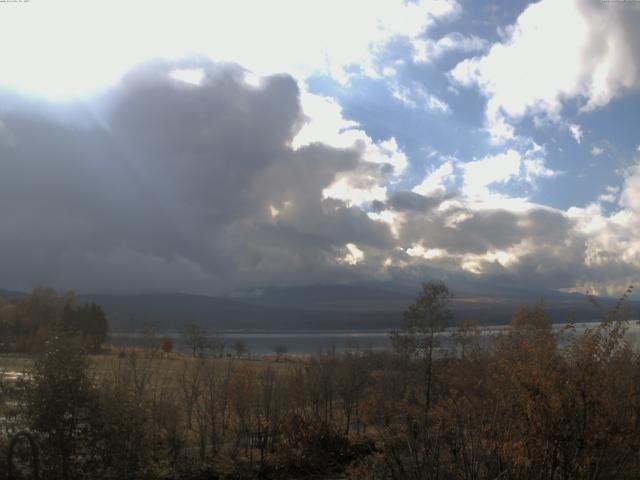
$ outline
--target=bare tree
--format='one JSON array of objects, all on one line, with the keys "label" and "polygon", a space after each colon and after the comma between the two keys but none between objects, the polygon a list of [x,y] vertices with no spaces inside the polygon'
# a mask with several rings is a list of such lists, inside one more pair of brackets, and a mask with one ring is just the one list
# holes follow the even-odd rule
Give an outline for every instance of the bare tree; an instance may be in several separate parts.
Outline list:
[{"label": "bare tree", "polygon": [[226,340],[221,332],[216,332],[213,336],[209,337],[207,341],[207,348],[211,355],[217,358],[223,358],[226,345]]},{"label": "bare tree", "polygon": [[288,348],[284,345],[276,345],[273,347],[273,351],[276,355],[278,360],[280,360],[282,356],[286,354],[288,352]]},{"label": "bare tree", "polygon": [[359,434],[360,421],[359,416],[360,404],[364,391],[369,380],[369,368],[367,356],[362,352],[357,350],[350,351],[341,356],[340,360],[337,365],[336,380],[336,390],[342,401],[342,406],[345,419],[345,435],[349,434],[353,417],[356,416],[356,425],[357,431]]},{"label": "bare tree", "polygon": [[183,337],[186,344],[191,351],[193,356],[195,357],[199,355],[202,356],[204,350],[207,345],[207,338],[206,331],[195,323],[187,323],[183,330]]},{"label": "bare tree", "polygon": [[161,341],[161,348],[164,354],[169,354],[173,351],[174,345],[173,341],[170,337],[166,336],[164,336]]},{"label": "bare tree", "polygon": [[250,353],[248,348],[246,344],[243,340],[239,339],[238,339],[233,343],[233,348],[235,352],[237,357],[240,358],[245,354],[249,357]]},{"label": "bare tree", "polygon": [[178,387],[185,410],[186,414],[186,420],[187,428],[192,429],[192,423],[193,413],[202,393],[203,387],[203,360],[201,359],[194,361],[187,360],[183,360],[182,367],[177,379]]}]

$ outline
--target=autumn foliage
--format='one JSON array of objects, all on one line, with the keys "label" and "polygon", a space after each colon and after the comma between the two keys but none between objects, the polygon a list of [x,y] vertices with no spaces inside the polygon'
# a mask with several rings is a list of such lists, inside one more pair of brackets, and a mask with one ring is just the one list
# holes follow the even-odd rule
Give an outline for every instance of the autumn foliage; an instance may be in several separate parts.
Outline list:
[{"label": "autumn foliage", "polygon": [[87,305],[79,304],[74,294],[70,292],[60,295],[52,288],[37,287],[32,293],[10,301],[0,298],[0,348],[6,351],[33,352],[47,340],[52,330],[63,330],[69,333],[80,336],[88,351],[97,352],[107,336],[108,328],[107,319],[101,307],[92,303]]},{"label": "autumn foliage", "polygon": [[[25,389],[27,413],[21,417],[50,450],[44,458],[50,471],[80,472],[78,478],[187,478],[327,478],[468,480],[495,479],[640,479],[640,356],[628,339],[626,323],[618,320],[615,310],[584,331],[570,324],[560,330],[553,328],[541,303],[516,309],[510,326],[489,335],[470,320],[454,327],[448,305],[451,295],[444,284],[424,284],[414,304],[407,309],[404,327],[393,333],[394,351],[376,352],[354,346],[338,355],[332,348],[310,359],[282,358],[276,362],[249,361],[245,358],[204,356],[161,356],[158,348],[132,351],[113,359],[107,374],[94,375],[79,356],[69,363],[70,347],[46,353],[36,363],[32,384]],[[64,369],[65,363],[77,371],[61,376],[50,372]],[[60,404],[55,388],[62,388],[70,401]],[[60,436],[58,426],[73,422],[66,436]],[[54,412],[70,410],[61,424]],[[75,393],[67,378],[80,378]]]}]

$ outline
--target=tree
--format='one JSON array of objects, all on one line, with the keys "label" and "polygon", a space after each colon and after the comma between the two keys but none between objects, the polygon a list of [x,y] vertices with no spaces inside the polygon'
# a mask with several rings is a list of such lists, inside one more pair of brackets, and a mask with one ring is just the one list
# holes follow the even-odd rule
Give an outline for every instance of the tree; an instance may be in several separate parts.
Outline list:
[{"label": "tree", "polygon": [[106,316],[102,308],[94,303],[92,303],[85,307],[87,312],[86,315],[86,324],[83,332],[84,336],[88,338],[92,345],[93,350],[95,351],[99,350],[102,343],[106,340],[108,331],[108,324]]},{"label": "tree", "polygon": [[162,339],[161,343],[161,347],[162,351],[166,354],[168,354],[172,352],[174,347],[174,343],[172,339],[170,337],[164,336]]},{"label": "tree", "polygon": [[204,377],[203,373],[204,369],[203,358],[195,361],[183,360],[182,367],[177,379],[177,383],[180,394],[182,398],[182,404],[184,405],[186,416],[186,422],[187,428],[191,429],[194,409],[195,409],[203,390],[203,383]]},{"label": "tree", "polygon": [[54,332],[46,343],[45,347],[35,360],[30,375],[30,381],[25,385],[24,400],[25,415],[31,428],[42,435],[48,451],[51,455],[51,471],[47,478],[59,478],[66,479],[72,477],[73,459],[78,457],[82,429],[86,427],[88,414],[93,404],[93,380],[90,375],[88,358],[83,350],[80,339],[61,332]]},{"label": "tree", "polygon": [[74,294],[70,292],[60,296],[54,289],[42,287],[36,287],[31,294],[17,300],[16,305],[13,329],[17,349],[23,351],[32,350],[47,338],[49,330],[61,327],[63,313],[66,309],[75,307],[76,303]]},{"label": "tree", "polygon": [[224,352],[226,344],[226,341],[222,332],[217,332],[207,340],[207,348],[212,355],[217,358],[221,358],[224,356]]},{"label": "tree", "polygon": [[151,415],[148,401],[141,400],[125,383],[103,380],[96,387],[96,402],[95,409],[87,420],[92,434],[87,440],[95,459],[91,478],[129,480],[148,478],[145,473],[151,462],[152,454]]},{"label": "tree", "polygon": [[4,350],[14,339],[14,335],[16,323],[16,305],[0,297],[0,345]]},{"label": "tree", "polygon": [[451,335],[453,343],[457,347],[455,352],[464,358],[466,353],[470,350],[478,352],[481,348],[480,344],[481,332],[477,322],[473,320],[466,319],[462,323]]},{"label": "tree", "polygon": [[278,360],[280,360],[282,356],[286,354],[288,351],[287,347],[284,345],[276,345],[273,347],[273,351],[276,355]]},{"label": "tree", "polygon": [[184,328],[183,333],[183,337],[192,354],[194,358],[199,355],[201,356],[207,344],[207,338],[206,331],[196,324],[194,323],[187,323]]},{"label": "tree", "polygon": [[239,358],[246,353],[248,357],[250,353],[248,348],[246,344],[243,340],[239,339],[238,339],[233,343],[233,348],[235,352],[237,357]]},{"label": "tree", "polygon": [[433,375],[433,354],[437,344],[436,334],[448,326],[452,318],[452,314],[447,305],[453,296],[443,282],[427,282],[422,285],[422,289],[414,303],[408,307],[404,314],[405,322],[402,330],[397,330],[391,334],[391,340],[395,350],[410,359],[420,359],[423,367],[424,404],[425,420],[431,406]]},{"label": "tree", "polygon": [[98,351],[102,343],[106,340],[108,331],[108,324],[106,316],[102,308],[95,304],[78,305],[77,301],[73,292],[68,292],[60,295],[52,288],[36,287],[31,294],[14,300],[12,304],[7,305],[0,300],[0,334],[4,340],[15,342],[15,346],[18,351],[31,351],[48,339],[49,331],[57,331],[64,330],[73,335],[81,335],[86,346],[92,351]]},{"label": "tree", "polygon": [[61,319],[60,326],[66,330],[73,334],[80,334],[91,351],[95,352],[99,350],[102,343],[106,340],[108,331],[108,323],[104,312],[101,307],[93,303],[85,305],[76,306],[69,301],[64,307]]},{"label": "tree", "polygon": [[356,422],[357,433],[359,433],[360,421],[359,417],[360,411],[360,402],[369,379],[369,368],[367,356],[358,350],[343,353],[337,366],[336,377],[336,389],[342,401],[342,406],[346,424],[344,434],[349,435],[351,425],[353,416],[356,415]]},{"label": "tree", "polygon": [[533,330],[534,331],[551,331],[551,323],[547,316],[542,303],[540,303],[533,306],[525,305],[518,306],[511,319],[511,326],[515,329],[521,331]]}]

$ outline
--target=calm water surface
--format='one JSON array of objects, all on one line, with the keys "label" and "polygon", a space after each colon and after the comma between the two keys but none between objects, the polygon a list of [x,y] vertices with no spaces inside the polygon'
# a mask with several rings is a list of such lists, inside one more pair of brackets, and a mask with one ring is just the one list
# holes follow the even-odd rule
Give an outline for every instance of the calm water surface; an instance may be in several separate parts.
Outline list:
[{"label": "calm water surface", "polygon": [[[386,350],[391,348],[388,330],[321,330],[319,331],[227,331],[221,332],[225,339],[226,351],[232,353],[234,345],[237,341],[242,341],[252,355],[273,355],[277,347],[284,347],[289,355],[313,355],[333,349],[339,353],[349,349],[357,348],[378,351]],[[142,334],[123,334],[113,333],[109,342],[115,345],[142,346],[147,341]],[[489,326],[480,328],[480,333],[484,339],[483,343],[490,344],[492,336],[504,331],[506,327],[502,326]],[[640,347],[640,325],[634,321],[630,321],[627,336],[629,342]],[[173,339],[176,351],[187,352],[188,348],[181,334],[176,332],[166,335]],[[445,348],[452,346],[451,339],[452,329],[439,335],[441,345]],[[580,335],[587,328],[596,326],[597,322],[574,323],[576,335]],[[567,324],[554,324],[554,331],[559,332]]]},{"label": "calm water surface", "polygon": [[[287,354],[295,355],[314,355],[334,349],[339,353],[351,348],[366,348],[379,351],[391,348],[389,334],[387,330],[345,331],[326,331],[274,331],[270,332],[252,331],[226,331],[220,332],[224,338],[226,346],[225,351],[230,353],[234,352],[234,344],[238,341],[242,341],[252,355],[273,355],[277,347],[285,347]],[[113,334],[110,339],[110,343],[117,345],[124,345],[143,346],[146,340],[143,335],[131,334]],[[171,333],[166,335],[173,339],[176,351],[187,352],[188,347],[180,333]]]}]

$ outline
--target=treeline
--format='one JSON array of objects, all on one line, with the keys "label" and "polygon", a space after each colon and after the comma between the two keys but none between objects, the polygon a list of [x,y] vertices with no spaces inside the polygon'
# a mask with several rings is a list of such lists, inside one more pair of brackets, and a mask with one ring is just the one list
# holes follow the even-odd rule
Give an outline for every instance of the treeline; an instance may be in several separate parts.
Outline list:
[{"label": "treeline", "polygon": [[8,432],[26,427],[35,433],[42,448],[43,478],[140,479],[280,478],[448,479],[640,479],[640,354],[626,339],[627,323],[617,320],[620,304],[596,326],[579,333],[571,325],[555,333],[541,304],[517,309],[509,329],[496,335],[487,349],[486,332],[465,321],[454,334],[455,346],[446,352],[440,341],[443,329],[452,322],[446,285],[427,283],[406,313],[404,327],[393,334],[394,351],[378,353],[355,347],[342,355],[329,351],[308,360],[283,359],[270,363],[207,357],[161,357],[158,348],[131,351],[93,368],[76,339],[58,335],[37,358],[28,380],[18,385],[18,409],[8,400],[3,411]]},{"label": "treeline", "polygon": [[37,287],[31,294],[9,301],[0,297],[0,348],[4,351],[33,352],[45,341],[49,338],[52,331],[62,330],[68,333],[80,336],[88,350],[92,352],[98,351],[101,345],[106,339],[108,331],[108,323],[104,312],[101,307],[94,304],[83,305],[78,303],[72,291],[61,295],[51,288]]}]

